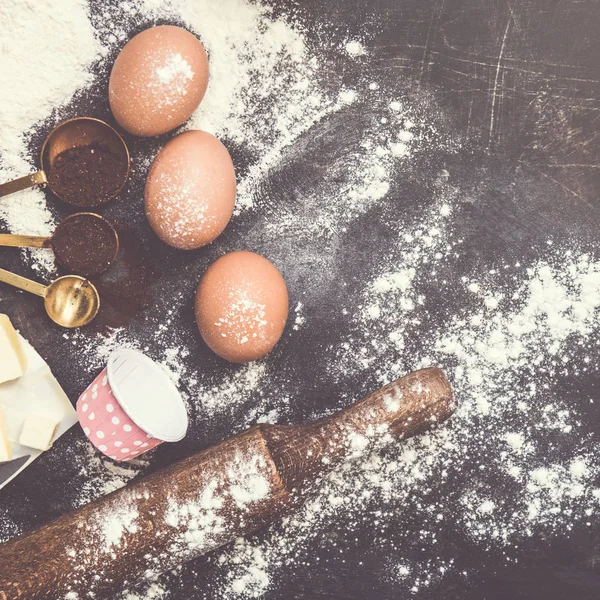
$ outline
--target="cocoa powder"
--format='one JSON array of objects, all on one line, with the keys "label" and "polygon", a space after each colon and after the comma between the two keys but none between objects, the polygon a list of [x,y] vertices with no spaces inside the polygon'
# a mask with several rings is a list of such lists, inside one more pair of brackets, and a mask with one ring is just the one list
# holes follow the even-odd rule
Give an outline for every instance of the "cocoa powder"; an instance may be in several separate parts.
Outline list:
[{"label": "cocoa powder", "polygon": [[73,215],[61,223],[57,228],[51,242],[56,257],[60,264],[70,273],[87,277],[98,274],[106,270],[115,258],[118,248],[118,240],[115,230],[109,222],[94,215],[84,213]]},{"label": "cocoa powder", "polygon": [[94,143],[89,145],[70,148],[57,155],[50,166],[48,174],[48,182],[51,189],[56,195],[69,204],[84,207],[93,207],[103,204],[117,194],[122,185],[127,173],[127,166],[119,155],[115,153],[105,144]]}]

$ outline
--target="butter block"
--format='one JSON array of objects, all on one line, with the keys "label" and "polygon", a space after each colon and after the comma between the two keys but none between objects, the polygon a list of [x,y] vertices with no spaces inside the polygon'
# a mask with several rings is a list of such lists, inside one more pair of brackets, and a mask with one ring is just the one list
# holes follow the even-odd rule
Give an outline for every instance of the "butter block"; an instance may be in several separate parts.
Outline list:
[{"label": "butter block", "polygon": [[24,422],[19,439],[19,444],[43,451],[49,449],[52,444],[54,435],[59,422],[46,416],[38,414],[32,414],[27,416]]},{"label": "butter block", "polygon": [[8,461],[12,459],[12,445],[7,436],[4,427],[3,419],[3,415],[0,411],[0,462]]},{"label": "butter block", "polygon": [[23,459],[10,475],[5,468],[0,479],[0,491],[37,459],[44,451],[28,446],[21,445],[19,441],[26,417],[31,414],[38,414],[59,423],[50,442],[54,442],[74,425],[78,422],[76,412],[67,396],[52,374],[48,365],[30,344],[17,332],[18,339],[25,355],[27,364],[26,371],[22,377],[0,384],[0,409],[4,414],[4,425],[7,436],[12,445],[12,460]]},{"label": "butter block", "polygon": [[27,362],[24,350],[21,344],[17,333],[7,315],[0,313],[0,384],[9,381],[19,378],[25,373],[27,366]]},{"label": "butter block", "polygon": [[3,417],[3,425],[6,436],[10,442],[18,443],[23,425],[27,415],[25,412],[4,406],[0,406],[0,412]]}]

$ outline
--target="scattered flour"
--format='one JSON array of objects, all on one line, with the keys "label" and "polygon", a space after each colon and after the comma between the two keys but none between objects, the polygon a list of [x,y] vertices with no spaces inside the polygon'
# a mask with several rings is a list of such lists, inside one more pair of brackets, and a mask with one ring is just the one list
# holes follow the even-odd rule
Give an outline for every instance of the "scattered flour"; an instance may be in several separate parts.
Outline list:
[{"label": "scattered flour", "polygon": [[298,302],[294,310],[294,320],[293,329],[297,331],[302,327],[306,321],[305,315],[304,317],[303,312],[303,306],[302,302]]},{"label": "scattered flour", "polygon": [[150,454],[144,455],[132,461],[125,463],[116,463],[106,458],[94,449],[86,439],[80,438],[73,442],[66,455],[53,456],[50,460],[70,460],[76,469],[74,476],[77,482],[76,488],[72,490],[65,490],[64,495],[71,508],[77,508],[125,486],[131,480],[142,472],[148,466]]},{"label": "scattered flour", "polygon": [[[220,597],[259,597],[274,588],[278,570],[311,564],[311,549],[316,543],[342,553],[368,525],[368,535],[401,559],[385,565],[385,577],[392,577],[407,595],[425,591],[456,569],[454,558],[434,555],[424,560],[410,560],[406,549],[430,545],[453,530],[465,534],[475,550],[501,549],[508,561],[518,559],[521,544],[538,535],[567,535],[574,523],[587,525],[599,507],[597,445],[586,431],[583,414],[588,397],[569,403],[561,386],[565,377],[579,377],[597,370],[600,263],[592,254],[558,247],[540,249],[539,259],[523,265],[499,258],[491,269],[482,266],[458,280],[445,275],[462,262],[461,192],[448,185],[449,171],[441,172],[439,188],[417,218],[401,215],[385,223],[397,237],[369,278],[340,305],[340,318],[352,331],[322,350],[320,357],[338,383],[353,372],[374,388],[418,367],[439,364],[446,366],[461,405],[450,426],[422,437],[373,451],[356,438],[356,458],[329,475],[302,510],[261,537],[239,540],[212,559],[222,577]],[[303,268],[332,272],[343,251],[341,236],[368,212],[388,206],[393,185],[427,149],[447,142],[411,102],[372,81],[323,83],[321,58],[311,52],[300,25],[283,16],[273,17],[270,7],[243,0],[224,0],[217,5],[207,0],[143,0],[113,4],[91,17],[84,2],[63,0],[57,3],[39,2],[30,12],[14,1],[0,5],[2,28],[0,73],[0,181],[33,171],[37,159],[28,152],[28,136],[39,122],[67,118],[59,110],[81,89],[95,82],[90,70],[95,61],[120,47],[140,20],[176,18],[200,36],[210,54],[211,78],[206,98],[186,127],[205,129],[244,149],[249,154],[249,168],[240,176],[237,211],[264,211],[263,238],[315,246]],[[185,386],[203,424],[218,415],[237,415],[231,430],[287,417],[290,399],[295,399],[293,382],[276,382],[266,360],[233,370],[216,385],[185,361],[190,353],[168,314],[148,352],[173,372],[176,383]],[[354,109],[368,116],[356,137],[348,141],[345,156],[331,162],[318,180],[297,185],[298,204],[274,202],[263,182],[280,167],[301,137],[324,121]],[[79,487],[66,501],[76,507],[125,485],[148,465],[149,457],[119,467],[97,455],[86,442],[73,444]],[[172,503],[166,524],[187,529],[181,541],[189,550],[202,546],[226,526],[217,513],[225,495],[210,484],[189,507]],[[32,190],[13,195],[0,204],[0,219],[12,232],[49,234],[54,221],[41,191]],[[227,493],[240,509],[265,497],[269,486],[254,464],[237,472],[239,482]],[[115,330],[85,360],[90,371],[101,367],[114,347],[140,345],[126,330]],[[109,549],[118,546],[123,534],[136,528],[134,508],[100,526]],[[144,593],[126,592],[121,600],[154,600],[168,596],[168,584],[153,581]],[[293,335],[303,335],[312,307],[305,298],[293,309]],[[349,40],[336,50],[354,58],[369,54],[360,41]],[[0,515],[0,534],[4,540],[21,532],[4,511]],[[51,271],[51,255],[35,253],[32,267]],[[185,65],[175,63],[163,77],[186,76]],[[75,346],[87,338],[83,332],[65,333]],[[469,300],[459,312],[451,301],[452,295]],[[323,530],[335,527],[339,536],[322,536]],[[451,300],[440,303],[440,288]],[[176,312],[183,299],[177,297],[172,310]]]},{"label": "scattered flour", "polygon": [[219,385],[207,390],[202,391],[199,400],[202,408],[213,414],[220,411],[226,411],[245,400],[254,392],[258,392],[267,372],[267,365],[263,362],[254,362],[243,366],[224,379]]},{"label": "scattered flour", "polygon": [[[271,580],[268,568],[268,563],[261,548],[254,547],[243,538],[240,538],[234,542],[233,551],[237,564],[241,566],[229,571],[226,576],[226,593],[236,596],[260,597],[271,586]],[[226,561],[226,554],[221,554],[219,560],[223,565]]]},{"label": "scattered flour", "polygon": [[144,592],[135,592],[127,591],[123,593],[119,600],[160,600],[168,597],[168,593],[165,588],[155,583],[148,585]]},{"label": "scattered flour", "polygon": [[[466,533],[476,547],[504,549],[507,562],[513,559],[520,545],[533,536],[565,534],[577,522],[590,525],[589,517],[600,508],[600,494],[590,465],[597,464],[595,442],[584,430],[578,413],[566,405],[559,390],[553,391],[564,373],[584,373],[592,368],[589,355],[598,352],[597,332],[600,307],[600,264],[588,255],[564,250],[526,267],[506,265],[478,279],[486,283],[472,291],[479,299],[470,312],[447,319],[436,329],[418,336],[412,328],[428,310],[427,297],[419,292],[420,276],[442,273],[445,262],[457,259],[457,243],[447,218],[456,210],[441,210],[439,203],[397,246],[403,268],[377,274],[364,291],[364,310],[355,316],[356,331],[351,340],[341,344],[335,360],[343,369],[375,374],[381,384],[413,368],[438,363],[447,365],[460,405],[450,427],[368,455],[330,475],[301,512],[274,529],[265,540],[237,544],[219,556],[230,591],[249,598],[273,583],[269,576],[282,566],[292,569],[299,562],[310,561],[309,549],[329,522],[341,522],[343,528],[360,531],[365,520],[376,525],[378,540],[403,555],[412,544],[413,528],[408,524],[405,537],[396,532],[391,538],[384,521],[419,523],[422,539],[433,539],[455,528]],[[397,581],[412,593],[423,592],[454,570],[454,560],[442,559],[397,565]],[[494,273],[514,269],[513,284],[495,284]],[[242,585],[254,570],[260,573],[256,584]],[[353,542],[331,542],[332,550]],[[557,450],[548,452],[548,440],[552,439]],[[498,302],[485,302],[490,297],[498,298]],[[470,287],[468,280],[456,286]],[[431,489],[439,491],[430,498]]]},{"label": "scattered flour", "polygon": [[270,484],[266,474],[267,466],[262,456],[236,454],[229,463],[228,469],[220,478],[216,477],[201,485],[197,491],[197,497],[190,501],[183,502],[173,494],[164,517],[165,525],[178,531],[169,549],[170,555],[182,561],[190,558],[199,553],[206,552],[221,545],[231,534],[229,528],[239,520],[243,521],[244,515],[252,505],[266,498],[270,491]]},{"label": "scattered flour", "polygon": [[262,457],[257,456],[248,458],[243,461],[240,460],[234,468],[228,472],[229,478],[236,483],[230,487],[229,492],[239,508],[246,509],[248,505],[255,503],[267,497],[270,490],[270,486],[269,482],[261,472],[261,468],[265,468],[265,463]]},{"label": "scattered flour", "polygon": [[136,521],[139,515],[136,508],[124,506],[113,512],[108,519],[99,524],[104,543],[104,547],[106,551],[114,551],[114,548],[120,546],[122,536],[126,532],[134,534],[138,531]]},{"label": "scattered flour", "polygon": [[365,48],[361,42],[357,40],[350,40],[345,45],[345,49],[348,54],[353,57],[357,57],[366,54]]},{"label": "scattered flour", "polygon": [[190,80],[193,78],[194,73],[190,65],[181,54],[177,54],[173,53],[169,58],[166,65],[156,70],[160,83],[171,83],[179,79]]},{"label": "scattered flour", "polygon": [[15,522],[11,517],[8,510],[4,508],[0,509],[0,543],[4,542],[23,533],[21,529]]}]

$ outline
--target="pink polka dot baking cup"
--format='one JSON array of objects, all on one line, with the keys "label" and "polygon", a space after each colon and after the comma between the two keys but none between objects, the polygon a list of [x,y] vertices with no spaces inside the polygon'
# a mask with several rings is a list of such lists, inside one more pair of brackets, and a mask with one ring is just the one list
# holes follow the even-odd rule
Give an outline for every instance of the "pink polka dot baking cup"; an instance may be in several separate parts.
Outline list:
[{"label": "pink polka dot baking cup", "polygon": [[188,421],[185,406],[177,390],[164,370],[142,353],[128,349],[115,351],[110,357],[106,368],[101,372],[81,395],[76,406],[78,418],[85,434],[95,447],[111,459],[121,461],[130,460],[166,441],[171,442],[178,441],[186,435]]},{"label": "pink polka dot baking cup", "polygon": [[107,369],[105,368],[84,392],[77,402],[77,412],[79,420],[84,432],[96,448],[114,460],[129,460],[162,443],[162,441],[148,434],[134,423],[121,407],[116,399],[108,382]]}]

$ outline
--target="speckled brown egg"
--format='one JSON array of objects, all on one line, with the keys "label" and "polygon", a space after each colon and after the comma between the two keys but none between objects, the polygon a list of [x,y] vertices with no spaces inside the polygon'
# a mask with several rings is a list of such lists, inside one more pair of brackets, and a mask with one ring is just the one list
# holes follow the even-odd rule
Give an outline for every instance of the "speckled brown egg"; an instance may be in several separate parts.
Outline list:
[{"label": "speckled brown egg", "polygon": [[216,354],[229,361],[239,363],[249,362],[263,357],[271,351],[282,335],[288,315],[288,294],[285,282],[280,272],[270,261],[258,254],[246,251],[236,251],[223,256],[212,264],[201,279],[197,290],[195,308],[198,327],[204,341]]},{"label": "speckled brown egg", "polygon": [[161,240],[174,247],[185,250],[197,249],[213,241],[225,228],[233,213],[236,194],[236,181],[233,163],[227,149],[217,138],[206,132],[194,130],[180,134],[167,143],[155,158],[146,181],[145,194],[145,210],[150,225]]},{"label": "speckled brown egg", "polygon": [[207,89],[209,74],[208,59],[202,43],[193,35],[183,28],[172,26],[157,26],[139,33],[126,44],[114,62],[109,81],[109,103],[115,119],[128,132],[138,136],[156,136],[167,132],[184,123],[199,105]]}]

